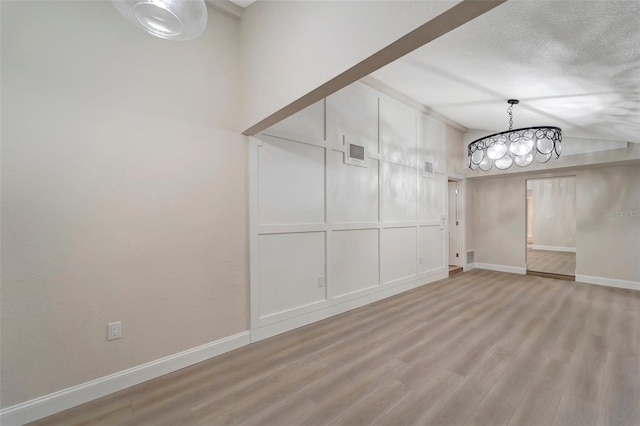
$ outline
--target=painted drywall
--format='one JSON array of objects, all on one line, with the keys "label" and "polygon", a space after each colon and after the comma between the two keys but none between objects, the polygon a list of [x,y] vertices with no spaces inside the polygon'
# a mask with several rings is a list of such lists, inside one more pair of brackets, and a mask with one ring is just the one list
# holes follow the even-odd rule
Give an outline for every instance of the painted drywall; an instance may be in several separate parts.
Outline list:
[{"label": "painted drywall", "polygon": [[[1,404],[6,407],[232,335],[248,328],[248,300],[246,140],[238,133],[239,97],[239,22],[210,10],[208,27],[202,37],[189,43],[168,42],[143,33],[121,17],[109,2],[82,1],[2,1],[2,239]],[[106,323],[123,321],[123,339],[106,341]]]},{"label": "painted drywall", "polygon": [[453,6],[460,2],[448,0],[423,2],[405,1],[258,1],[245,9],[242,21],[244,111],[242,123],[246,129],[333,78]]},{"label": "painted drywall", "polygon": [[465,171],[466,165],[465,159],[466,155],[463,136],[463,132],[448,125],[446,130],[447,170],[449,175],[463,175]]},{"label": "painted drywall", "polygon": [[525,181],[523,177],[517,176],[512,178],[500,178],[478,179],[468,186],[468,192],[472,192],[473,204],[473,213],[467,218],[467,222],[472,222],[475,230],[475,262],[512,267],[524,267],[526,255],[525,246],[526,242],[525,233]]},{"label": "painted drywall", "polygon": [[562,177],[564,178],[541,179],[534,179],[527,182],[532,188],[533,246],[546,246],[550,250],[556,248],[561,250],[575,248],[576,242],[576,190],[574,177]]},{"label": "painted drywall", "polygon": [[631,166],[593,169],[579,172],[576,179],[576,191],[577,245],[576,268],[577,274],[640,282],[640,164]]},{"label": "painted drywall", "polygon": [[[640,218],[637,213],[640,209],[640,166],[635,165],[582,169],[574,171],[576,187],[576,274],[596,277],[640,282],[640,276]],[[525,243],[526,179],[537,177],[555,177],[551,175],[541,175],[522,174],[473,180],[474,214],[476,262],[525,268]]]}]

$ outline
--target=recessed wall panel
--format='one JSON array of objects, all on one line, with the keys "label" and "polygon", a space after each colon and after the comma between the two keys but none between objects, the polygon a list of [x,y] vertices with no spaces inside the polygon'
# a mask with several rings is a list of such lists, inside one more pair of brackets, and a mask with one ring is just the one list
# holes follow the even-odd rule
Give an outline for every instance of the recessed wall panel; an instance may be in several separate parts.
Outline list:
[{"label": "recessed wall panel", "polygon": [[318,278],[325,279],[325,233],[321,232],[306,233],[280,234],[263,235],[259,236],[259,280],[260,284],[259,311],[261,317],[292,309],[325,300],[326,296],[325,287],[318,287]]},{"label": "recessed wall panel", "polygon": [[391,282],[416,275],[416,227],[409,227],[407,228],[390,228],[382,230],[381,253],[381,279],[383,284]]},{"label": "recessed wall panel", "polygon": [[257,330],[281,330],[342,309],[347,304],[357,304],[421,284],[444,274],[446,231],[440,229],[447,202],[444,148],[445,126],[420,112],[365,85],[357,84],[339,91],[264,132],[258,141],[250,143],[250,200],[251,299],[252,327]]},{"label": "recessed wall panel", "polygon": [[444,153],[445,139],[445,125],[439,121],[421,114],[420,119],[420,129],[418,141],[418,165],[421,170],[424,168],[424,162],[429,162],[433,164],[433,171],[436,173],[445,173],[445,157]]},{"label": "recessed wall panel", "polygon": [[382,220],[386,222],[411,221],[416,221],[416,181],[417,173],[416,169],[409,167],[392,163],[382,162]]},{"label": "recessed wall panel", "polygon": [[323,223],[325,216],[324,189],[325,181],[324,160],[325,150],[321,147],[279,139],[269,138],[258,150],[258,170],[259,224],[296,224]]},{"label": "recessed wall panel", "polygon": [[444,199],[445,195],[444,190],[444,176],[440,175],[435,175],[431,177],[419,177],[418,200],[418,212],[420,221],[439,221],[444,212]]},{"label": "recessed wall panel", "polygon": [[367,168],[343,163],[344,153],[337,151],[331,151],[332,160],[330,163],[331,185],[329,189],[329,197],[331,201],[331,214],[333,223],[349,223],[378,222],[378,161],[367,157],[366,162]]},{"label": "recessed wall panel", "polygon": [[394,101],[384,98],[380,100],[380,130],[381,152],[384,160],[410,164],[415,166],[416,160],[417,126],[417,113],[405,106]]},{"label": "recessed wall panel", "polygon": [[324,99],[304,109],[263,131],[264,134],[300,141],[322,142],[324,139]]},{"label": "recessed wall panel", "polygon": [[334,297],[336,297],[379,285],[379,274],[378,229],[365,230],[336,231],[332,233],[333,243],[333,277],[331,283],[333,287]]},{"label": "recessed wall panel", "polygon": [[336,144],[340,145],[343,141],[343,135],[350,142],[358,145],[365,146],[369,153],[378,154],[378,97],[354,86],[348,86],[326,98],[327,136],[327,141],[332,145]]},{"label": "recessed wall panel", "polygon": [[445,267],[445,259],[444,255],[445,245],[445,230],[441,230],[439,226],[424,226],[419,228],[418,235],[418,245],[419,251],[418,272],[422,273]]}]

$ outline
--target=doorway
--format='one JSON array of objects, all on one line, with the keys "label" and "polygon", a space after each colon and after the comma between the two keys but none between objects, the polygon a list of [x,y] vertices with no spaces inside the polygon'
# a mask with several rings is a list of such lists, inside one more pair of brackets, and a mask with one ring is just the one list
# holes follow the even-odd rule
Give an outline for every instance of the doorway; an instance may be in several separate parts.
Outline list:
[{"label": "doorway", "polygon": [[451,275],[462,271],[463,267],[461,255],[460,214],[460,185],[459,181],[448,179],[448,198],[449,202],[448,211],[449,222],[448,220],[449,252],[448,256],[449,274]]},{"label": "doorway", "polygon": [[575,281],[576,255],[576,221],[575,176],[549,178],[531,179],[526,180],[527,189],[526,194],[526,239],[527,243],[526,256],[527,274],[547,276]]}]

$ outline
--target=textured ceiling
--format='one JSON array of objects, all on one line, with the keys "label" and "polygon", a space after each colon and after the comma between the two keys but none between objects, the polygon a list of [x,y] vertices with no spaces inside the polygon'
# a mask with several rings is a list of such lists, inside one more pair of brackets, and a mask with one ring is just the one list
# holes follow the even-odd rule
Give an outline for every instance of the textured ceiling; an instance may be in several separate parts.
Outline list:
[{"label": "textured ceiling", "polygon": [[507,99],[516,98],[522,102],[514,108],[514,128],[541,125],[554,125],[562,128],[565,136],[634,142],[640,144],[640,1],[567,1],[511,0],[374,73],[374,77],[425,105],[469,128],[500,131],[508,128]]}]

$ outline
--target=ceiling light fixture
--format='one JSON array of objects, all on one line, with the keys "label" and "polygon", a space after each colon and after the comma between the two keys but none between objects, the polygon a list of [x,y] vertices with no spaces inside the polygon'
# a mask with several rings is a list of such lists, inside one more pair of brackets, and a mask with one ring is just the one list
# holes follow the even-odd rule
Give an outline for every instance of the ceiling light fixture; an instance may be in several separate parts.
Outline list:
[{"label": "ceiling light fixture", "polygon": [[204,30],[207,23],[207,12],[204,0],[112,0],[113,5],[121,14],[136,26],[155,36],[165,39],[182,41],[197,38]]},{"label": "ceiling light fixture", "polygon": [[484,171],[490,170],[494,164],[497,169],[505,170],[511,167],[513,163],[521,167],[525,167],[531,165],[535,159],[538,163],[546,163],[555,154],[558,159],[561,151],[562,132],[560,128],[548,126],[513,129],[513,105],[519,104],[519,100],[511,99],[506,102],[510,104],[507,111],[509,116],[509,131],[493,134],[473,141],[468,147],[468,160],[469,168],[473,170],[480,169]]}]

